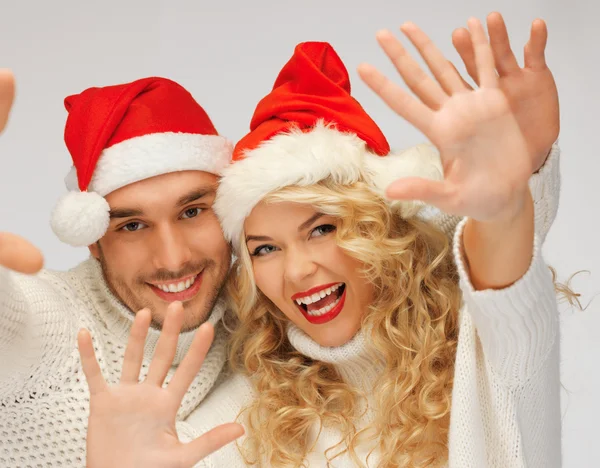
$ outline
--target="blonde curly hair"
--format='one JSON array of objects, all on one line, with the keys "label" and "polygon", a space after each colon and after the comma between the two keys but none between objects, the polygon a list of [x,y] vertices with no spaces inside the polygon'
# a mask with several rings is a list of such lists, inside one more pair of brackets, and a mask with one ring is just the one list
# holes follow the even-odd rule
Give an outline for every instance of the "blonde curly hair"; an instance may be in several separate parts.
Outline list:
[{"label": "blonde curly hair", "polygon": [[286,187],[266,197],[267,203],[290,202],[312,205],[317,211],[337,218],[336,242],[349,255],[364,264],[364,275],[374,284],[375,300],[363,317],[362,329],[369,334],[373,356],[382,362],[383,371],[375,385],[376,418],[367,428],[357,431],[356,427],[360,417],[358,401],[363,395],[343,381],[334,365],[306,357],[294,349],[287,338],[286,330],[289,320],[255,286],[251,259],[245,243],[236,246],[238,255],[228,287],[236,322],[231,326],[230,362],[233,369],[249,376],[255,386],[257,398],[240,414],[246,417],[247,436],[241,450],[247,464],[274,467],[303,466],[310,450],[309,435],[314,425],[339,428],[343,437],[339,444],[326,450],[327,464],[346,451],[358,466],[363,466],[354,450],[368,434],[376,434],[375,443],[380,467],[411,466],[417,467],[436,466],[447,461],[447,444],[461,295],[448,237],[434,225],[419,219],[404,220],[363,181],[345,187],[326,180],[309,187]]}]

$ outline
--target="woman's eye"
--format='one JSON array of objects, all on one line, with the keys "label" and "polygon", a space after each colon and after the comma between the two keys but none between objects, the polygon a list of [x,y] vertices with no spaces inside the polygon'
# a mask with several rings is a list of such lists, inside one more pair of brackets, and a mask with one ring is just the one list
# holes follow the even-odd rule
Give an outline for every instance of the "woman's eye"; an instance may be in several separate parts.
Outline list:
[{"label": "woman's eye", "polygon": [[129,232],[133,232],[137,231],[141,229],[145,226],[143,223],[137,222],[132,222],[123,226],[121,229]]},{"label": "woman's eye", "polygon": [[318,226],[311,231],[311,237],[320,237],[335,231],[336,230],[336,226],[329,224],[326,224]]},{"label": "woman's eye", "polygon": [[274,246],[270,245],[265,245],[258,247],[253,251],[252,256],[262,256],[266,255],[275,251],[276,249]]},{"label": "woman's eye", "polygon": [[189,208],[184,211],[182,217],[186,219],[192,218],[198,216],[202,210],[199,208]]}]

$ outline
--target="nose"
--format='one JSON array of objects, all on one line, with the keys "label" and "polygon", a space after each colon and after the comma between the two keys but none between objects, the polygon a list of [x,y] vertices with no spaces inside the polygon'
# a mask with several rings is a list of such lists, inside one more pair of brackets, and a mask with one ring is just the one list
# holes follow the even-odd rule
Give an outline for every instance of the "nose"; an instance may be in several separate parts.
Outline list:
[{"label": "nose", "polygon": [[317,269],[317,264],[311,256],[309,252],[301,249],[288,249],[285,254],[284,276],[286,280],[294,284],[300,284],[305,279],[315,273]]},{"label": "nose", "polygon": [[155,232],[156,236],[154,244],[154,266],[158,269],[165,269],[174,272],[176,272],[183,268],[192,258],[192,254],[188,244],[184,235],[178,230],[176,226],[168,225],[158,226]]}]

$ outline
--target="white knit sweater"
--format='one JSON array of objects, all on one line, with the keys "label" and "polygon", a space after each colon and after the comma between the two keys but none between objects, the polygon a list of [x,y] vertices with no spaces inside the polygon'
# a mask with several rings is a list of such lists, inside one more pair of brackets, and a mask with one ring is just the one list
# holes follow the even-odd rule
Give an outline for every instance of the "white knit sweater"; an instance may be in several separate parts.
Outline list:
[{"label": "white knit sweater", "polygon": [[[133,314],[116,299],[106,286],[99,264],[95,259],[89,259],[67,273],[45,271],[35,276],[25,276],[0,269],[0,468],[31,467],[85,467],[85,443],[89,402],[87,385],[80,363],[76,341],[77,332],[83,325],[91,331],[97,356],[104,376],[109,383],[117,383],[120,378],[125,347],[128,339]],[[216,338],[200,372],[185,397],[178,415],[178,430],[182,438],[188,439],[195,433],[184,420],[210,390],[217,378],[226,360],[226,335],[220,322],[224,310],[221,301],[211,313],[210,321],[217,326]],[[146,343],[145,357],[141,374],[145,376],[159,336],[159,331],[151,329]],[[194,332],[180,334],[175,364],[181,361],[191,343]],[[167,376],[167,383],[174,371],[174,366]]]},{"label": "white knit sweater", "polygon": [[[533,258],[528,272],[511,287],[497,291],[475,291],[471,285],[459,249],[464,221],[459,224],[454,237],[454,254],[460,277],[460,286],[463,293],[449,436],[449,466],[453,468],[521,468],[552,468],[561,466],[561,422],[560,417],[558,312],[552,277],[541,255],[541,244],[555,216],[559,186],[558,167],[558,154],[555,150],[541,172],[532,178],[531,186],[536,204],[536,235]],[[300,352],[310,357],[335,364],[345,381],[372,395],[372,384],[380,371],[368,354],[363,334],[359,332],[351,341],[341,347],[329,348],[320,346],[296,327],[290,326],[287,334],[292,345]],[[239,375],[230,375],[209,394],[201,406],[190,415],[188,422],[202,432],[218,423],[234,419],[242,408],[252,402],[253,390],[249,380]],[[337,444],[342,436],[335,430],[326,427],[320,434],[308,461],[310,467],[325,467],[324,451]],[[198,466],[237,468],[245,465],[235,445],[228,445]],[[355,466],[348,456],[335,459],[332,466],[339,467]],[[366,455],[372,447],[362,447],[358,454],[366,465]],[[368,461],[370,467],[378,467],[376,452]],[[363,428],[374,415],[368,411],[362,422]],[[554,199],[552,207],[547,202]]]},{"label": "white knit sweater", "polygon": [[[85,465],[85,439],[88,411],[88,388],[80,365],[76,342],[76,333],[83,325],[91,331],[102,371],[109,383],[118,383],[125,348],[133,316],[108,290],[96,260],[90,259],[68,272],[45,271],[34,276],[16,274],[0,268],[0,467],[80,467]],[[216,339],[201,371],[194,381],[183,402],[179,415],[178,432],[185,441],[221,423],[234,420],[239,410],[252,396],[252,390],[240,376],[217,379],[225,360],[225,334],[218,324]],[[536,222],[539,237],[543,239],[556,214],[559,189],[558,163],[559,151],[555,146],[542,172],[532,177],[530,184],[536,205]],[[459,348],[470,357],[463,365],[459,354],[458,371],[473,362],[482,362],[479,354],[473,354],[473,313],[464,314]],[[234,444],[230,445],[206,460],[205,466],[228,467],[242,466]],[[159,333],[153,329],[148,336],[142,375],[146,373]],[[179,362],[190,345],[193,335],[191,331],[180,336],[175,365]],[[457,219],[441,215],[435,219],[448,233],[454,229]],[[479,431],[473,423],[469,428],[478,437],[486,436],[491,444],[495,434]],[[210,321],[217,324],[224,310],[219,303],[211,315]],[[205,397],[213,385],[219,387]],[[320,460],[313,466],[323,466]],[[465,382],[478,382],[469,378]]]}]

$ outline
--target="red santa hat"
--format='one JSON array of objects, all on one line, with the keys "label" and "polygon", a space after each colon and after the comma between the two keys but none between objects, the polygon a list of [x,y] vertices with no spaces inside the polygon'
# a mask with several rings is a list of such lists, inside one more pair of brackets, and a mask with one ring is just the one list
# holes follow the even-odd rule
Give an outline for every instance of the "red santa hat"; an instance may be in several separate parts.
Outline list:
[{"label": "red santa hat", "polygon": [[65,129],[65,142],[73,160],[73,167],[65,179],[69,193],[60,199],[52,215],[51,224],[53,230],[62,241],[75,246],[86,246],[94,243],[104,235],[109,224],[109,206],[104,196],[126,185],[165,173],[188,170],[198,170],[218,174],[231,160],[232,144],[218,133],[204,110],[183,87],[168,79],[151,77],[120,85],[89,89],[65,99],[65,106],[69,114]]},{"label": "red santa hat", "polygon": [[[389,184],[399,178],[413,176],[439,180],[444,176],[437,151],[431,145],[420,145],[400,153],[391,153],[385,136],[359,103],[350,94],[350,85],[348,73],[343,63],[330,44],[319,42],[306,42],[296,46],[293,56],[282,69],[271,92],[259,102],[250,124],[250,132],[238,142],[234,150],[232,164],[223,171],[214,207],[222,225],[225,237],[236,244],[243,231],[243,223],[256,204],[270,193],[289,185],[308,186],[329,178],[340,184],[350,184],[361,179],[367,181],[377,193],[382,195]],[[420,202],[392,202],[404,217],[414,216],[421,207]]]}]

